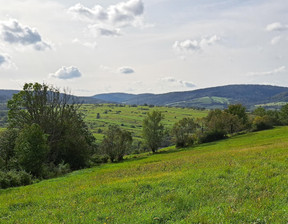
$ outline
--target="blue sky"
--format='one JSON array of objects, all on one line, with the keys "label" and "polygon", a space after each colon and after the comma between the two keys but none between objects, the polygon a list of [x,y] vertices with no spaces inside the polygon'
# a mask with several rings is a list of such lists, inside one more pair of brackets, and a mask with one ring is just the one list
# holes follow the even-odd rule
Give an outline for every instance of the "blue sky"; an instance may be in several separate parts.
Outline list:
[{"label": "blue sky", "polygon": [[0,89],[21,89],[25,82],[44,82],[62,88],[67,88],[77,95],[92,95],[97,93],[114,92],[144,93],[148,92],[159,93],[175,91],[183,91],[229,84],[266,84],[288,86],[287,72],[288,42],[288,0],[140,0],[87,0],[83,1],[65,0],[60,1],[46,0],[0,0]]}]

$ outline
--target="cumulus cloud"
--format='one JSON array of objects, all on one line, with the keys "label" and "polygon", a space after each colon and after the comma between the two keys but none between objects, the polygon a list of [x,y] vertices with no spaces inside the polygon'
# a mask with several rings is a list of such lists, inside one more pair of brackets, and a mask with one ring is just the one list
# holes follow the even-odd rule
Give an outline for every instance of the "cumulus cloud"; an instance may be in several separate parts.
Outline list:
[{"label": "cumulus cloud", "polygon": [[208,46],[213,45],[220,41],[221,39],[219,36],[215,35],[212,36],[207,38],[207,37],[202,38],[199,40],[188,40],[190,39],[183,41],[175,41],[174,46],[173,44],[173,49],[180,52],[198,51]]},{"label": "cumulus cloud", "polygon": [[68,11],[69,13],[73,14],[74,18],[91,23],[88,28],[95,32],[99,35],[106,36],[118,36],[120,31],[119,27],[120,28],[128,26],[132,26],[136,27],[142,24],[142,16],[144,12],[144,5],[142,0],[130,0],[126,2],[121,2],[117,4],[104,8],[100,5],[96,5],[91,8],[86,7],[79,3],[69,8]]},{"label": "cumulus cloud", "polygon": [[188,88],[194,88],[197,86],[194,83],[181,80],[179,80],[173,77],[164,77],[166,78],[162,78],[161,81],[164,82],[168,83],[174,86],[178,86]]},{"label": "cumulus cloud", "polygon": [[273,31],[284,31],[288,30],[288,25],[284,25],[278,22],[276,22],[274,23],[268,24],[266,27],[266,31],[272,32]]},{"label": "cumulus cloud", "polygon": [[0,24],[0,30],[2,39],[6,42],[12,44],[17,44],[26,46],[29,45],[33,46],[35,50],[41,51],[52,48],[51,47],[48,43],[47,43],[43,41],[41,36],[35,28],[31,28],[27,26],[23,25],[16,20],[15,19],[11,19],[8,21],[2,21]]},{"label": "cumulus cloud", "polygon": [[276,75],[280,73],[286,72],[286,68],[285,66],[281,66],[281,67],[275,69],[271,71],[261,72],[250,72],[246,75],[251,76],[267,76]]},{"label": "cumulus cloud", "polygon": [[58,70],[54,73],[50,74],[50,78],[51,77],[59,79],[70,79],[77,78],[82,76],[81,72],[78,69],[78,68],[72,66],[68,67],[63,66],[63,67]]},{"label": "cumulus cloud", "polygon": [[134,69],[133,69],[129,67],[121,67],[117,69],[119,70],[118,71],[123,74],[131,74],[135,72]]}]

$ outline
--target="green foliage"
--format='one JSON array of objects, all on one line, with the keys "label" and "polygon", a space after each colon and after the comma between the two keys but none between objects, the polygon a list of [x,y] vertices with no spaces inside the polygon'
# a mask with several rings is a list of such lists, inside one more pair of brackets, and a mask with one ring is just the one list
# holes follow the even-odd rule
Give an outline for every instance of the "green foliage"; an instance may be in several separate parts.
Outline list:
[{"label": "green foliage", "polygon": [[159,111],[152,111],[152,113],[147,113],[147,115],[145,119],[143,121],[143,137],[149,149],[152,150],[153,153],[157,151],[161,144],[164,136],[164,127],[162,123],[162,121],[164,118],[163,114]]},{"label": "green foliage", "polygon": [[103,153],[109,156],[111,162],[124,160],[123,159],[124,155],[128,153],[131,147],[132,143],[132,137],[130,132],[120,129],[117,125],[109,126],[108,130],[101,144],[101,148]]},{"label": "green foliage", "polygon": [[174,141],[176,145],[176,147],[186,147],[192,145],[193,145],[195,138],[195,133],[198,126],[196,122],[195,122],[193,118],[184,118],[182,119],[176,123],[174,125],[172,129],[172,134],[174,137]]},{"label": "green foliage", "polygon": [[[3,168],[5,168],[5,170],[12,168],[11,160],[15,155],[15,150],[14,152],[16,137],[17,139],[18,134],[17,130],[12,128],[13,129],[7,129],[4,131],[0,133],[0,158],[2,158],[4,162],[3,164]],[[0,168],[1,170],[1,165]]]},{"label": "green foliage", "polygon": [[67,163],[71,166],[72,169],[77,169],[85,167],[93,148],[94,141],[95,139],[88,129],[79,110],[81,105],[75,103],[73,98],[68,93],[60,93],[60,90],[52,86],[36,83],[26,83],[23,88],[23,90],[18,93],[13,95],[13,98],[8,102],[9,114],[8,112],[9,122],[9,128],[18,128],[21,130],[28,126],[36,124],[40,127],[43,132],[47,137],[47,143],[50,149],[47,159],[47,163],[52,163],[56,166],[62,162]]},{"label": "green foliage", "polygon": [[26,171],[32,174],[37,177],[43,177],[43,168],[47,161],[47,157],[50,150],[49,145],[48,147],[47,137],[39,125],[35,124],[30,125],[32,126],[28,126],[28,125],[21,130],[15,144],[15,155],[20,166]]},{"label": "green foliage", "polygon": [[11,170],[7,172],[0,171],[0,190],[1,188],[3,189],[11,187],[15,187],[19,186],[28,185],[32,183],[32,176],[26,172],[24,171],[19,171]]},{"label": "green foliage", "polygon": [[259,131],[273,128],[273,122],[269,116],[267,115],[263,115],[265,116],[257,116],[253,119],[252,126],[252,130],[255,131]]},{"label": "green foliage", "polygon": [[287,104],[283,106],[282,107],[280,111],[280,118],[281,122],[285,125],[288,125],[288,104]]},{"label": "green foliage", "polygon": [[239,104],[232,104],[234,105],[229,105],[227,110],[226,108],[225,112],[226,112],[233,115],[237,116],[239,120],[243,126],[247,125],[248,121],[248,116],[246,112],[246,108],[243,105]]}]

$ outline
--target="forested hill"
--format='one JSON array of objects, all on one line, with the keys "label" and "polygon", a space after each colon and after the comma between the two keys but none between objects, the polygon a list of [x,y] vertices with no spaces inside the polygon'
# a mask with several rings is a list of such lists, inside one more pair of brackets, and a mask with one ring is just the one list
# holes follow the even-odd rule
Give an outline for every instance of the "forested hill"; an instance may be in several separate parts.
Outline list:
[{"label": "forested hill", "polygon": [[229,104],[240,103],[248,107],[252,107],[256,105],[275,107],[288,101],[288,88],[284,87],[265,85],[228,85],[224,86],[208,88],[191,91],[179,92],[174,92],[162,94],[142,94],[138,95],[118,93],[105,94],[101,94],[93,96],[95,98],[117,103],[134,104],[138,105],[147,104],[166,106],[196,107],[215,108],[221,108],[225,107]]},{"label": "forested hill", "polygon": [[[89,97],[76,97],[76,101],[89,104],[92,103],[117,103],[133,105],[133,104],[140,105],[146,104],[150,105],[167,106],[210,108],[225,108],[229,104],[241,103],[248,108],[252,108],[256,105],[259,105],[270,108],[276,108],[288,102],[288,87],[284,87],[265,85],[228,85],[224,86],[208,88],[191,91],[173,92],[162,94],[140,94],[114,93],[100,94]],[[0,103],[6,103],[19,90],[0,90]]]}]

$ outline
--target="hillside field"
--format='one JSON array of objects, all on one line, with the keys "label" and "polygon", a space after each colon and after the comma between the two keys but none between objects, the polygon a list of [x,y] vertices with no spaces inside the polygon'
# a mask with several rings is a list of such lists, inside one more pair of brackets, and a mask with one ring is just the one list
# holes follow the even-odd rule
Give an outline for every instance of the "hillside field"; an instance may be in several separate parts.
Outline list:
[{"label": "hillside field", "polygon": [[28,186],[3,190],[0,190],[0,223],[140,223],[266,223],[288,223],[288,127],[279,127],[271,130],[235,136],[229,139],[180,150],[170,147],[154,155],[150,154],[142,154],[135,156],[131,156],[122,163],[104,165],[75,172],[63,177],[44,181]]},{"label": "hillside field", "polygon": [[[126,105],[104,104],[85,104],[81,106],[81,110],[84,114],[85,118],[84,119],[90,129],[98,142],[102,140],[103,136],[109,125],[115,124],[121,126],[121,128],[131,132],[134,139],[138,139],[138,140],[142,138],[142,124],[145,117],[147,113],[152,111],[157,110],[162,112],[164,116],[163,123],[165,128],[169,129],[178,121],[185,117],[192,117],[196,119],[207,116],[208,112],[207,110],[197,110],[190,108],[161,107],[138,106],[136,107]],[[99,113],[100,118],[97,119],[97,113]]]}]

